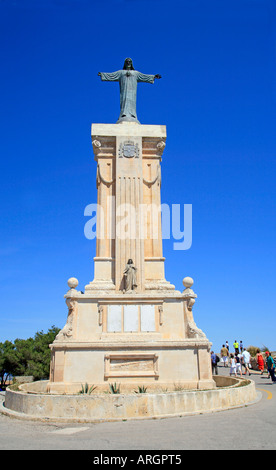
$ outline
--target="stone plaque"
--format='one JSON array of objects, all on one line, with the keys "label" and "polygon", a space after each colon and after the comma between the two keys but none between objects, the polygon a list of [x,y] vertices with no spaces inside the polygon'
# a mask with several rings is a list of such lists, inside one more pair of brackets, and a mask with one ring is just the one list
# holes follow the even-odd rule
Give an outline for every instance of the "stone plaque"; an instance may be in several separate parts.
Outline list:
[{"label": "stone plaque", "polygon": [[122,330],[122,310],[121,305],[109,305],[108,307],[107,322],[107,331],[110,332],[121,332]]},{"label": "stone plaque", "polygon": [[154,305],[150,305],[144,304],[146,305],[141,305],[141,332],[151,332],[156,330],[155,323],[155,307]]},{"label": "stone plaque", "polygon": [[105,377],[153,377],[158,378],[159,375],[158,370],[158,356],[155,354],[133,354],[112,354],[105,356]]},{"label": "stone plaque", "polygon": [[151,358],[140,358],[136,360],[132,358],[125,358],[115,359],[115,358],[111,360],[110,365],[110,371],[152,371],[153,369],[153,359]]},{"label": "stone plaque", "polygon": [[124,306],[124,332],[137,332],[138,330],[138,305],[129,304]]}]

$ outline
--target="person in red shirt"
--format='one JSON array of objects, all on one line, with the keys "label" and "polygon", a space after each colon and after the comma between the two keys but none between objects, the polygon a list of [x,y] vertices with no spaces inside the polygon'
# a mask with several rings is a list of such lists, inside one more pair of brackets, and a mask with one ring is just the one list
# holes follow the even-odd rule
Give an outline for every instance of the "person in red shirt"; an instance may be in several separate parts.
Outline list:
[{"label": "person in red shirt", "polygon": [[257,358],[258,367],[261,372],[261,376],[263,374],[264,370],[264,360],[263,356],[260,351],[260,349],[257,349],[257,353],[256,360]]}]

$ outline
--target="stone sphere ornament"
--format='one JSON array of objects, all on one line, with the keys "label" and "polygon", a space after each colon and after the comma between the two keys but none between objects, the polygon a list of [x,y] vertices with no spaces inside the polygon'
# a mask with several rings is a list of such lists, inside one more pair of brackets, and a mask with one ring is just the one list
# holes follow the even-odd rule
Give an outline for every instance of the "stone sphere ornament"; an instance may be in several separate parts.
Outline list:
[{"label": "stone sphere ornament", "polygon": [[185,288],[191,288],[193,286],[194,282],[194,280],[190,277],[185,277],[183,280],[183,284]]},{"label": "stone sphere ornament", "polygon": [[73,277],[69,278],[67,282],[70,289],[74,289],[78,286],[79,282],[78,279],[77,279]]}]

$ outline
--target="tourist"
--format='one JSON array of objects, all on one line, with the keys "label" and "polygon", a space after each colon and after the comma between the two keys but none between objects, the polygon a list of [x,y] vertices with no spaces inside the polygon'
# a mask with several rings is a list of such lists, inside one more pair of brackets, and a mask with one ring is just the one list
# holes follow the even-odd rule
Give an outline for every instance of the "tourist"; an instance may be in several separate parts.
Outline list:
[{"label": "tourist", "polygon": [[236,374],[234,375],[237,376],[236,369],[236,362],[233,354],[231,352],[230,357],[230,377],[232,374]]},{"label": "tourist", "polygon": [[242,353],[244,349],[243,344],[242,340],[241,342],[240,340],[240,352]]},{"label": "tourist", "polygon": [[236,339],[234,343],[233,344],[233,348],[234,346],[235,353],[239,353],[239,344]]},{"label": "tourist", "polygon": [[256,360],[257,358],[258,367],[261,372],[261,375],[263,375],[264,369],[264,359],[262,353],[261,354],[260,349],[257,349],[257,353]]},{"label": "tourist", "polygon": [[273,383],[275,383],[276,382],[276,378],[274,373],[275,371],[275,364],[270,352],[267,354],[269,354],[267,358],[267,365],[269,373]]},{"label": "tourist", "polygon": [[229,345],[228,341],[227,340],[225,345],[228,350],[229,353],[229,348],[230,350]]},{"label": "tourist", "polygon": [[211,354],[212,374],[216,373],[214,374],[218,375],[217,363],[219,362],[219,358],[218,357],[214,352],[213,350],[211,353]]},{"label": "tourist", "polygon": [[266,351],[265,354],[265,362],[267,370],[268,375],[267,378],[271,377],[270,376],[269,370],[268,367],[268,361],[269,351]]},{"label": "tourist", "polygon": [[228,367],[228,363],[229,351],[225,345],[222,345],[221,353],[221,357],[224,364],[224,367]]},{"label": "tourist", "polygon": [[243,360],[243,364],[245,368],[245,376],[248,371],[249,376],[251,375],[250,370],[250,364],[251,356],[249,352],[245,349],[242,354]]},{"label": "tourist", "polygon": [[236,352],[235,356],[236,368],[236,377],[238,373],[239,373],[242,378],[242,370],[241,366],[242,356],[241,354],[237,354]]}]

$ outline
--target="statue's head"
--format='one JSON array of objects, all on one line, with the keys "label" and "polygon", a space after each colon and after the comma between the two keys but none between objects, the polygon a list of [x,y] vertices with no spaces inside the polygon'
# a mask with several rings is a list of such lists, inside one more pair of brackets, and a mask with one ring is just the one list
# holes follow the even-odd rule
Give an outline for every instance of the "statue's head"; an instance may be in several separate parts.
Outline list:
[{"label": "statue's head", "polygon": [[126,58],[124,64],[123,70],[135,70],[133,66],[133,63],[131,58]]},{"label": "statue's head", "polygon": [[131,259],[129,259],[127,263],[128,264],[133,264],[133,260]]}]

